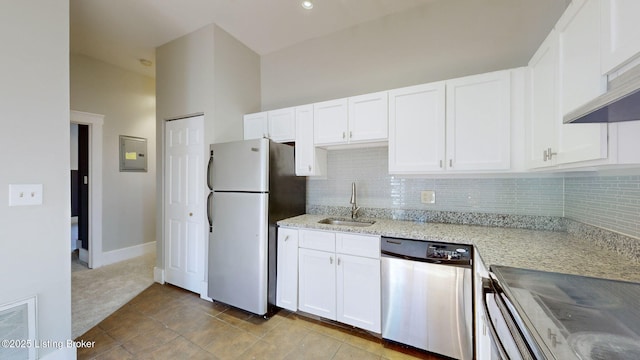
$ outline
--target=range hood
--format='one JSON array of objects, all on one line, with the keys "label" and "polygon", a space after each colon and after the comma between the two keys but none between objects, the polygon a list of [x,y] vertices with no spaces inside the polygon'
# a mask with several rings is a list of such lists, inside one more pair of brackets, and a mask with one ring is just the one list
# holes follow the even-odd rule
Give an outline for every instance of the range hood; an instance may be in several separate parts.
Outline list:
[{"label": "range hood", "polygon": [[640,120],[640,65],[623,73],[608,83],[608,91],[582,106],[564,116],[563,121],[565,124],[572,123],[602,123]]}]

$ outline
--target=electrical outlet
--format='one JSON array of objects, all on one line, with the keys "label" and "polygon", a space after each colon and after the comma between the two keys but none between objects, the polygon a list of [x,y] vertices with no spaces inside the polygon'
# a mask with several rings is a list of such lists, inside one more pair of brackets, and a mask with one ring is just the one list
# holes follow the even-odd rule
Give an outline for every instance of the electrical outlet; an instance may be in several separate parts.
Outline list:
[{"label": "electrical outlet", "polygon": [[17,206],[40,205],[43,203],[43,184],[9,184],[9,206]]},{"label": "electrical outlet", "polygon": [[435,191],[429,190],[425,190],[427,191],[421,191],[421,202],[425,204],[435,204]]}]

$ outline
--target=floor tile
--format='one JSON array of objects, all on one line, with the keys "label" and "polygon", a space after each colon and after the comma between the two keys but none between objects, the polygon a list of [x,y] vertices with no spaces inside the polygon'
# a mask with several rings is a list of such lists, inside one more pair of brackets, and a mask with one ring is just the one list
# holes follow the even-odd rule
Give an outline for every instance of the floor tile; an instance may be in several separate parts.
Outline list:
[{"label": "floor tile", "polygon": [[220,359],[236,359],[250,347],[259,340],[257,337],[237,328],[230,326],[226,331],[216,338],[204,348],[206,350]]},{"label": "floor tile", "polygon": [[158,328],[149,332],[140,334],[126,341],[122,345],[127,351],[135,355],[150,352],[163,345],[173,340],[179,336],[179,334],[167,328]]},{"label": "floor tile", "polygon": [[381,360],[381,355],[368,352],[362,349],[353,346],[346,343],[343,343],[340,347],[335,355],[331,360],[345,360],[349,359],[366,360]]},{"label": "floor tile", "polygon": [[310,331],[302,340],[296,348],[284,358],[289,360],[306,359],[332,359],[335,354],[342,343],[337,339],[312,331]]}]

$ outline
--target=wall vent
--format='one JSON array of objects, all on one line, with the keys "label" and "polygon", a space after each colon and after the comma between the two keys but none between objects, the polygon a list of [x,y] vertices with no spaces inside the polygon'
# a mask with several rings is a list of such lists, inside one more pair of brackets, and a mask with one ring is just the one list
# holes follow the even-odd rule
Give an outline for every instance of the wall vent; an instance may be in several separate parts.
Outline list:
[{"label": "wall vent", "polygon": [[35,359],[37,355],[36,332],[36,296],[8,304],[0,305],[0,339],[4,342],[0,347],[0,359],[16,360]]}]

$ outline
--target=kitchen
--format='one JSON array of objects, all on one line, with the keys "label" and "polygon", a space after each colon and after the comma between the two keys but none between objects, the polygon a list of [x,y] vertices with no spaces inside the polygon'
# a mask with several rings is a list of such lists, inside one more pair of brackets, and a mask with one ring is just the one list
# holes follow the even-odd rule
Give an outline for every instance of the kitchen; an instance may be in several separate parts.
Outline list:
[{"label": "kitchen", "polygon": [[[568,230],[574,234],[582,234],[597,231],[563,219],[566,203],[552,205],[559,197],[553,195],[546,197],[527,196],[526,192],[537,186],[536,193],[565,194],[579,195],[574,200],[584,203],[590,201],[581,197],[588,197],[589,191],[598,192],[592,189],[573,189],[570,184],[601,183],[607,179],[591,177],[588,181],[584,181],[585,174],[557,176],[557,172],[549,172],[533,180],[521,174],[521,169],[544,167],[567,171],[571,169],[583,170],[594,165],[612,164],[610,156],[588,158],[589,150],[585,150],[583,154],[579,154],[564,137],[570,138],[571,126],[586,128],[580,125],[564,125],[559,129],[560,147],[559,151],[554,147],[536,149],[524,148],[536,143],[538,139],[529,137],[536,133],[536,127],[540,124],[525,121],[524,125],[516,123],[519,113],[518,108],[524,101],[518,102],[518,89],[524,86],[519,84],[518,69],[511,71],[511,101],[514,101],[509,114],[515,131],[510,134],[512,143],[510,150],[514,154],[506,171],[497,171],[498,175],[504,175],[512,172],[521,175],[495,179],[496,175],[487,175],[487,168],[475,167],[476,172],[462,168],[475,176],[474,180],[460,179],[436,179],[432,181],[405,179],[402,175],[419,173],[438,174],[438,161],[440,168],[448,167],[448,175],[455,174],[458,163],[451,160],[444,167],[442,157],[436,157],[434,168],[424,167],[422,172],[397,166],[392,150],[410,143],[415,149],[424,149],[417,144],[414,138],[394,138],[392,132],[398,124],[400,97],[408,93],[422,91],[414,88],[389,90],[388,94],[389,118],[388,147],[376,148],[376,142],[388,140],[378,132],[371,131],[377,123],[373,121],[377,114],[386,114],[386,108],[369,112],[367,119],[372,121],[363,128],[374,135],[366,139],[358,138],[358,116],[358,106],[366,101],[383,103],[386,107],[385,100],[380,101],[380,93],[352,96],[340,99],[315,102],[311,111],[308,104],[301,104],[291,108],[283,108],[245,115],[245,138],[256,138],[268,136],[280,141],[296,141],[296,146],[301,146],[299,131],[301,124],[299,120],[308,114],[313,112],[313,126],[303,125],[308,132],[311,127],[314,132],[313,142],[310,152],[312,156],[302,165],[297,164],[296,169],[307,175],[319,176],[319,179],[310,178],[308,182],[307,209],[308,216],[280,221],[278,224],[292,230],[287,232],[287,236],[297,236],[301,239],[314,229],[340,231],[340,226],[321,225],[333,221],[327,216],[334,215],[348,218],[349,210],[346,199],[350,193],[353,200],[355,189],[349,188],[354,180],[366,195],[369,207],[361,206],[360,215],[380,224],[385,217],[400,220],[486,225],[491,224],[500,224],[505,227],[528,228],[547,230]],[[594,2],[575,2],[560,20],[555,29],[533,57],[529,63],[533,78],[532,82],[555,81],[556,72],[549,72],[548,65],[558,66],[552,61],[561,50],[566,57],[559,61],[562,70],[550,69],[560,72],[565,79],[583,78],[590,82],[585,85],[579,84],[581,90],[593,84],[594,78],[600,83],[600,64],[595,68],[597,76],[589,77],[583,68],[579,68],[580,74],[573,74],[575,64],[570,61],[577,58],[581,62],[591,57],[585,57],[584,48],[574,48],[576,39],[593,35],[594,27],[584,24],[594,24],[598,21],[585,21],[591,16],[601,16],[599,5]],[[596,267],[587,270],[578,265],[573,268],[561,256],[549,255],[543,260],[535,252],[528,255],[540,263],[528,263],[523,260],[523,254],[511,256],[522,261],[509,260],[509,256],[496,256],[489,264],[509,264],[513,266],[522,266],[542,270],[597,275],[625,280],[638,281],[637,277],[627,275],[629,268],[633,274],[634,265],[613,270],[618,262],[617,257],[608,257],[607,263],[608,271]],[[318,294],[318,290],[308,290],[301,277],[311,276],[309,282],[322,283],[326,282],[306,273],[307,269],[300,263],[299,273],[300,279],[292,279],[292,289],[297,280],[300,288],[290,294],[288,304],[294,304],[291,309],[314,313],[319,316],[340,321],[340,314],[325,304],[318,304],[316,299],[307,299],[302,297],[305,292]],[[625,138],[625,134],[637,132],[637,122],[610,126],[597,124],[590,127],[596,135],[596,150],[600,150],[603,145],[599,143],[602,131],[611,131],[611,138],[618,138],[615,147],[625,150],[620,152],[621,156],[614,161],[616,165],[629,165],[633,167],[639,160],[625,157],[631,153],[636,153],[633,139]],[[581,254],[586,263],[604,261],[604,257],[589,256],[580,249],[588,244],[565,245],[566,240],[557,240],[563,244],[548,243],[538,236],[529,237],[522,232],[520,247],[533,241],[543,253],[558,251],[562,254]],[[585,94],[574,95],[578,92],[570,83],[564,82],[560,88],[561,93],[552,93],[551,86],[533,90],[533,101],[553,105],[557,96],[563,96],[564,106],[575,106],[586,100],[574,99]],[[405,211],[396,204],[412,204],[413,209],[420,207],[420,202],[430,204],[430,200],[422,201],[425,191],[428,199],[437,199],[440,191],[426,190],[441,186],[445,189],[445,196],[460,197],[457,208],[450,203],[451,198],[445,198],[443,211]],[[426,239],[443,238],[458,243],[465,243],[465,240],[444,233],[436,236],[435,226],[425,226],[423,232],[417,231],[411,234]],[[447,126],[449,126],[449,117],[458,113],[465,114],[461,99],[457,104],[456,92],[450,94],[447,88]],[[387,228],[383,231],[374,224],[362,229],[345,227],[341,232],[385,235],[401,231]],[[557,111],[563,111],[553,106],[548,113],[549,106],[545,105],[538,108],[534,103],[532,111],[533,116],[541,116],[538,112],[554,117]],[[633,254],[633,244],[625,250],[623,243],[633,242],[632,238],[620,242],[614,241],[610,246],[619,250],[625,260],[627,252]],[[635,172],[631,169],[630,176],[619,176],[608,180],[621,182],[623,187],[629,186],[634,187]],[[447,81],[447,86],[460,87],[474,83],[473,76]],[[620,218],[619,226],[635,227],[637,223],[637,214],[625,219]],[[338,237],[342,233],[336,232],[336,248],[327,249],[322,244],[317,247],[311,246],[311,250],[335,251],[338,257]],[[476,214],[480,212],[488,212],[492,204],[496,206],[495,212],[516,215],[517,219],[506,216],[487,214]],[[465,137],[465,144],[471,143],[469,149],[478,149],[482,144]],[[499,247],[519,246],[517,242],[512,236],[507,236],[513,243],[502,243]],[[305,258],[312,256],[306,251],[307,246],[300,245],[300,262],[303,258],[303,247]],[[600,48],[591,46],[585,51],[595,51],[593,56],[600,57]],[[524,127],[525,139],[518,138],[518,126]],[[564,47],[560,50],[556,47],[558,43],[556,36],[560,36]],[[596,94],[587,93],[586,97],[597,96],[601,85],[596,84]],[[455,155],[465,154],[464,148],[455,148]],[[501,136],[496,136],[491,143],[500,145]],[[458,358],[464,355],[434,351]],[[476,238],[472,236],[465,238],[467,243],[474,242]],[[448,130],[446,139],[447,147],[446,152],[450,152],[448,145],[450,139]],[[457,112],[449,112],[450,100]],[[480,209],[472,214],[466,214],[464,210]],[[548,216],[556,206],[557,216]],[[577,136],[583,140],[589,137],[588,129],[584,136]],[[282,131],[288,122],[291,132]],[[424,141],[429,145],[440,140],[437,136],[434,141]],[[360,149],[370,141],[372,148]],[[486,74],[498,79],[498,72]],[[605,235],[599,240],[596,235],[596,242],[604,242]],[[337,120],[341,115],[345,118],[344,123]],[[574,54],[568,55],[569,50],[576,51],[579,55]],[[479,108],[480,104],[475,103],[469,107]],[[489,249],[499,245],[485,245]],[[332,257],[328,256],[328,264],[332,263]],[[476,301],[476,312],[481,302]],[[295,304],[295,298],[297,293],[299,303]],[[605,140],[604,146],[606,150],[609,143]],[[633,262],[634,254],[627,259]],[[626,170],[622,169],[619,174],[624,175]],[[425,137],[429,132],[420,132]],[[586,31],[587,35],[575,30]],[[500,97],[491,95],[492,100]],[[446,194],[447,187],[453,188]],[[329,167],[325,171],[325,161]],[[497,191],[494,187],[500,187],[501,191]],[[521,184],[527,184],[523,190]],[[537,206],[534,201],[541,201]],[[479,118],[483,115],[473,114]],[[501,201],[512,207],[507,207]],[[473,128],[482,134],[479,129]],[[547,164],[538,164],[549,161]],[[619,235],[610,235],[614,238]],[[481,138],[486,141],[486,136]],[[528,104],[522,107],[532,106]],[[432,208],[438,209],[437,205]]]},{"label": "kitchen", "polygon": [[[549,189],[549,194],[564,194],[566,198],[564,213],[573,218],[619,231],[636,237],[633,228],[634,220],[622,221],[624,217],[618,215],[626,215],[626,210],[613,207],[600,208],[594,206],[603,205],[608,202],[615,204],[625,200],[630,195],[622,190],[615,196],[608,195],[613,188],[620,189],[626,185],[633,186],[638,181],[633,173],[627,174],[623,172],[621,177],[612,178],[608,175],[592,175],[585,178],[573,177],[567,177],[542,174],[534,180],[520,179],[503,181],[514,188],[521,189],[523,184],[535,193],[534,189],[539,188],[543,190]],[[337,71],[332,77],[318,72],[313,74],[293,74],[292,78],[303,79],[305,75],[313,77],[314,86],[303,86],[287,94],[278,95],[276,91],[263,91],[263,109],[273,109],[319,101],[365,93],[374,90],[382,90],[417,83],[426,83],[432,80],[445,79],[511,67],[515,65],[523,65],[527,63],[528,57],[523,57],[518,61],[501,64],[494,64],[482,66],[480,63],[482,59],[480,55],[486,52],[481,49],[473,49],[472,54],[476,57],[474,65],[459,65],[457,71],[443,69],[441,78],[422,78],[411,73],[411,68],[402,63],[395,63],[396,71],[404,73],[406,77],[403,81],[401,73],[396,76],[387,75],[383,72],[375,72],[381,77],[390,77],[395,79],[380,85],[372,84],[375,80],[367,80],[363,74],[360,78],[352,78],[355,85],[363,88],[343,88],[339,79],[350,79],[343,73]],[[320,188],[316,198],[324,201],[318,205],[348,206],[351,182],[363,178],[350,176],[346,182],[334,182],[330,180],[324,183],[319,179]],[[427,184],[420,184],[420,180],[409,178],[409,183],[413,180],[419,184],[415,187],[417,191],[428,190],[436,190],[436,206],[443,206],[442,211],[454,211],[471,207],[473,203],[464,203],[461,198],[459,205],[447,205],[444,201],[442,189],[448,186],[446,178],[441,176],[431,180],[424,180]],[[486,205],[480,202],[483,194],[495,193],[496,188],[503,188],[502,180],[491,180],[495,177],[490,177],[480,181],[485,187],[480,186],[472,196],[472,200],[478,198],[477,207]],[[532,209],[520,210],[515,214],[524,213],[528,215],[541,213],[559,217],[563,216],[562,204],[548,202],[544,203],[548,205],[551,211],[544,211],[542,207]],[[379,208],[386,206],[375,203],[369,203],[368,194],[377,194],[373,187],[365,183],[359,185],[360,193],[360,205],[364,207]],[[471,180],[458,179],[449,181],[460,189],[470,189]],[[295,55],[297,50],[304,54],[308,52],[303,48],[289,50],[295,54],[288,54],[292,58],[300,58],[308,62],[308,60]],[[360,163],[355,154],[353,158],[347,159],[348,163],[342,164],[347,167]],[[503,209],[505,203],[512,204],[508,199],[494,205],[496,209]],[[278,76],[279,72],[276,68],[262,76]],[[234,124],[235,128],[228,132],[239,134],[242,125]],[[420,198],[419,194],[414,193],[406,196],[414,201]],[[223,138],[225,129],[221,129],[214,135]],[[602,201],[593,202],[593,193],[601,197]],[[458,54],[455,49],[449,49],[442,53],[451,54]],[[288,87],[271,85],[284,92]],[[385,159],[385,155],[377,154],[377,161]],[[316,92],[324,91],[324,94],[313,96],[314,87]],[[480,9],[471,9],[469,13],[477,13]],[[372,197],[373,201],[384,202],[384,199],[376,199]],[[368,73],[371,78],[371,72],[364,68],[363,73]],[[326,83],[317,79],[323,77],[327,79]],[[259,107],[244,112],[259,111]],[[537,196],[532,196],[533,201],[540,201]],[[330,151],[328,155],[334,154],[341,159],[334,151]],[[406,62],[411,63],[411,59],[408,56]],[[378,165],[384,172],[385,166]],[[270,86],[270,82],[265,82],[265,86]],[[338,78],[335,82],[330,78]],[[451,34],[457,34],[452,29]],[[273,54],[274,59],[279,54]],[[528,200],[525,193],[523,198]],[[550,29],[553,22],[548,25]],[[537,39],[543,39],[544,35]],[[388,46],[394,46],[391,42]],[[362,150],[367,156],[366,150]],[[450,206],[449,210],[444,206]],[[451,62],[450,57],[449,60],[442,60]],[[353,71],[353,68],[346,71]],[[331,157],[328,162],[331,164]],[[300,66],[295,68],[305,68]],[[456,193],[455,189],[451,192]]]}]

